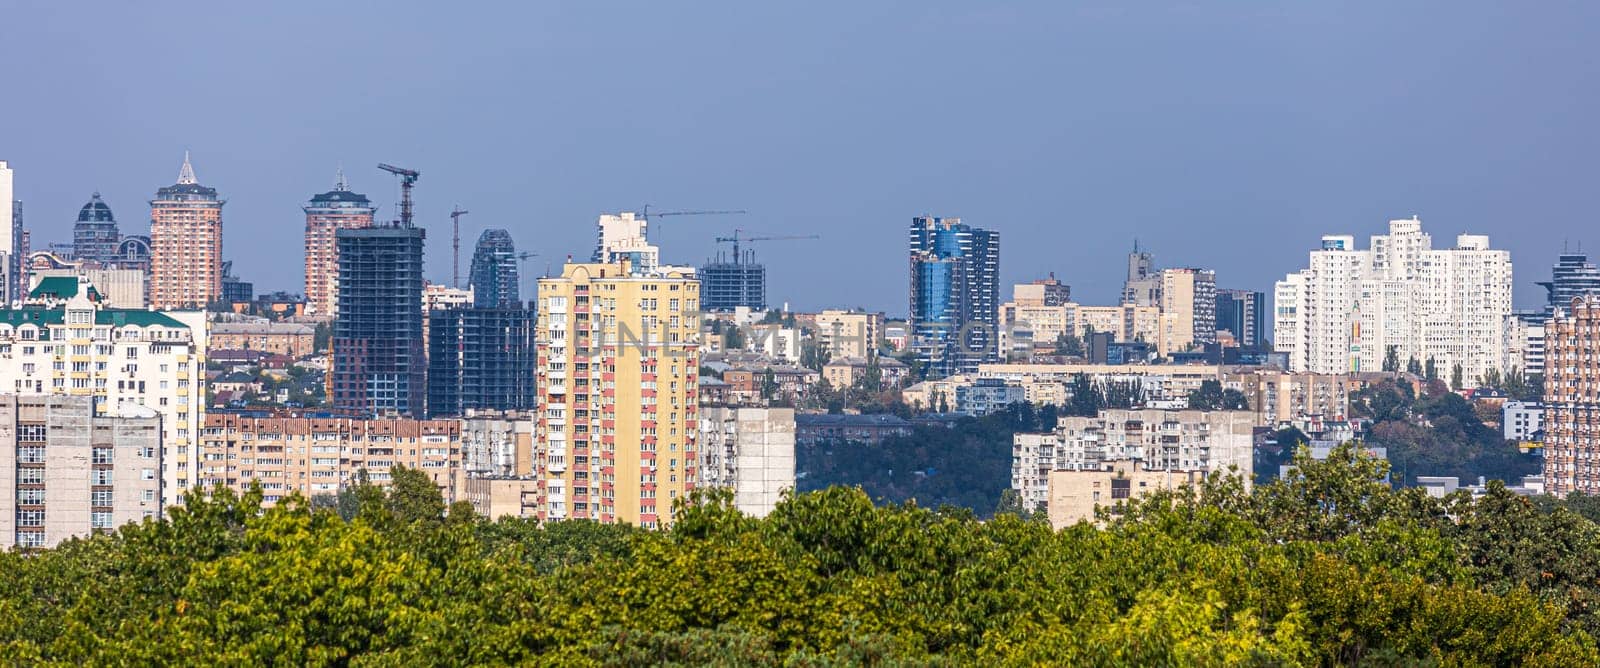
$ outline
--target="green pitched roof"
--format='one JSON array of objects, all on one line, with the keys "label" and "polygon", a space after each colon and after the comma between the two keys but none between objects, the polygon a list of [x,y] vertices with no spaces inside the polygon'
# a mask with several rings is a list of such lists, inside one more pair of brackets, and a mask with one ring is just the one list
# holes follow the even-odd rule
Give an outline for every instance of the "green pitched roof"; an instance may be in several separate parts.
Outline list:
[{"label": "green pitched roof", "polygon": [[[30,298],[36,299],[48,296],[53,296],[60,299],[71,299],[78,294],[79,281],[77,277],[64,276],[43,277],[29,294]],[[101,294],[90,284],[88,295],[89,299],[96,302],[101,301]]]},{"label": "green pitched roof", "polygon": [[[187,329],[188,325],[164,313],[153,311],[129,309],[101,309],[96,312],[96,324],[120,327],[129,325],[143,327],[158,326]],[[15,327],[24,324],[31,324],[41,327],[63,324],[65,309],[49,309],[33,306],[27,306],[17,309],[0,309],[0,324],[6,324]]]}]

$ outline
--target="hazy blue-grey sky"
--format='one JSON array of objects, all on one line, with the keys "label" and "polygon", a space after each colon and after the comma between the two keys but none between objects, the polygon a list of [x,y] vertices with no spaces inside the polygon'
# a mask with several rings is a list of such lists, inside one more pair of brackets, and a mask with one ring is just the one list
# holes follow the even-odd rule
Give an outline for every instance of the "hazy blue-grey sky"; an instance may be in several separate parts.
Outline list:
[{"label": "hazy blue-grey sky", "polygon": [[698,263],[716,250],[711,238],[740,226],[748,233],[817,233],[825,239],[759,246],[769,272],[769,300],[805,308],[854,305],[905,312],[906,224],[916,214],[955,216],[1002,232],[1002,265],[1007,283],[1055,272],[1083,303],[1111,302],[1120,286],[1126,251],[1137,236],[1163,266],[1217,267],[1221,286],[1268,290],[1324,233],[1379,234],[1389,218],[1419,214],[1440,245],[1463,230],[1487,234],[1516,261],[1519,306],[1533,306],[1564,239],[1600,246],[1594,222],[1600,109],[1600,2],[810,2],[317,3],[0,2],[0,158],[11,160],[36,245],[68,240],[76,211],[94,190],[102,191],[126,232],[148,230],[148,200],[158,186],[174,183],[184,149],[191,149],[199,179],[225,196],[225,254],[258,290],[301,290],[303,203],[330,187],[336,163],[392,217],[398,188],[377,161],[421,169],[417,215],[429,232],[429,277],[449,278],[448,210],[464,205],[464,255],[484,227],[507,227],[521,249],[538,252],[530,274],[591,251],[597,213],[640,208],[748,208],[741,218],[667,218],[654,235],[669,261]]}]

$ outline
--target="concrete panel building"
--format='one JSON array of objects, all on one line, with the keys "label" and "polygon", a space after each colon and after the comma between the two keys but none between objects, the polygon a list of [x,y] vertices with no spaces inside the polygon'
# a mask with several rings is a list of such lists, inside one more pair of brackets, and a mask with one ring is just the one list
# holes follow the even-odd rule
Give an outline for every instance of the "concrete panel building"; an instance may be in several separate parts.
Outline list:
[{"label": "concrete panel building", "polygon": [[1094,417],[1061,417],[1055,430],[1048,433],[1019,433],[1014,436],[1012,486],[1020,495],[1025,508],[1040,508],[1050,500],[1050,479],[1054,470],[1104,471],[1118,462],[1133,461],[1143,471],[1196,471],[1200,473],[1238,471],[1248,486],[1253,464],[1253,429],[1258,426],[1254,415],[1246,411],[1212,411],[1141,409],[1125,410],[1106,410]]},{"label": "concrete panel building", "polygon": [[1544,373],[1544,487],[1547,493],[1562,497],[1574,492],[1600,494],[1600,416],[1600,295],[1576,297],[1563,309],[1558,309],[1546,326],[1546,351]]},{"label": "concrete panel building", "polygon": [[99,414],[92,396],[2,394],[0,398],[0,491],[0,550],[21,547],[52,547],[69,538],[109,531],[121,525],[160,516],[163,507],[161,497],[161,419],[156,411],[132,406],[119,414]]},{"label": "concrete panel building", "polygon": [[298,359],[314,354],[315,327],[305,324],[261,320],[263,321],[219,321],[211,324],[210,345],[213,350],[249,350],[289,356]]},{"label": "concrete panel building", "polygon": [[295,492],[307,497],[320,494],[333,494],[354,482],[363,468],[373,483],[385,487],[391,480],[390,469],[399,464],[426,472],[449,503],[457,498],[455,483],[461,460],[461,422],[454,420],[318,418],[263,418],[234,414],[207,415],[203,437],[205,478],[241,492],[259,482],[270,505]]},{"label": "concrete panel building", "polygon": [[700,410],[699,447],[700,482],[702,486],[727,488],[733,491],[735,505],[740,511],[758,517],[766,516],[781,499],[784,491],[793,489],[795,484],[795,459],[796,423],[793,408],[740,408],[706,407]]},{"label": "concrete panel building", "polygon": [[1149,470],[1142,468],[1134,460],[1124,460],[1111,463],[1106,470],[1056,470],[1048,473],[1048,498],[1045,508],[1052,528],[1059,529],[1084,521],[1095,522],[1097,509],[1106,508],[1115,514],[1117,505],[1159,490],[1174,489],[1187,485],[1199,488],[1204,484],[1207,473],[1197,470]]},{"label": "concrete panel building", "polygon": [[825,310],[815,316],[816,340],[821,349],[826,351],[835,359],[849,357],[871,359],[877,355],[878,342],[884,338],[884,314],[841,310]]}]

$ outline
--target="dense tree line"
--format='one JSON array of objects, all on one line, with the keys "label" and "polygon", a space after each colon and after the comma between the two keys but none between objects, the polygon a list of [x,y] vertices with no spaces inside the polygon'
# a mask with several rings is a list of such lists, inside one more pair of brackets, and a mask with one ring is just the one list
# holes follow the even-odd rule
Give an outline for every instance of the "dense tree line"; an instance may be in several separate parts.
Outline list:
[{"label": "dense tree line", "polygon": [[1426,386],[1420,396],[1406,383],[1385,381],[1351,395],[1352,415],[1373,419],[1366,441],[1369,445],[1385,447],[1398,484],[1414,484],[1416,476],[1454,476],[1474,483],[1479,476],[1515,482],[1522,476],[1538,473],[1540,464],[1536,456],[1521,453],[1515,445],[1507,442],[1499,430],[1484,423],[1471,403],[1436,381]]},{"label": "dense tree line", "polygon": [[970,509],[987,517],[998,506],[1001,493],[1010,487],[1013,437],[1017,432],[1047,431],[1055,427],[1056,407],[1038,407],[1020,402],[998,412],[978,418],[957,418],[953,423],[915,426],[912,436],[888,438],[876,446],[840,440],[796,447],[797,484],[801,491],[814,491],[838,485],[860,486],[872,499],[887,503],[901,503],[913,500],[927,506],[951,505]]},{"label": "dense tree line", "polygon": [[1554,501],[1530,502],[1495,486],[1479,501],[1460,495],[1443,501],[1376,483],[1384,465],[1343,449],[1324,462],[1296,461],[1301,476],[1253,489],[1218,479],[1203,490],[1157,494],[1106,517],[1104,529],[1083,523],[1060,531],[1007,513],[982,523],[966,511],[876,505],[859,489],[837,488],[790,497],[764,520],[743,516],[720,494],[677,505],[671,530],[652,532],[581,522],[485,521],[459,505],[447,511],[425,482],[397,476],[395,493],[359,489],[352,518],[293,499],[263,511],[260,494],[193,496],[170,517],[30,554],[0,553],[0,656],[16,664],[249,665],[1124,665],[1596,665],[1600,526]]}]

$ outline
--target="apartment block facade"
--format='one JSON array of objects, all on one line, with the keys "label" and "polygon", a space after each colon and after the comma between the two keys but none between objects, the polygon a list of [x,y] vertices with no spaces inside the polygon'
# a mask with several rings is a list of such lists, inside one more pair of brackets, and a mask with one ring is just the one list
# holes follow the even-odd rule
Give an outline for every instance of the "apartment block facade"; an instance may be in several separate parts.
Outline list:
[{"label": "apartment block facade", "polygon": [[337,231],[343,229],[365,229],[373,226],[376,208],[365,195],[351,192],[341,170],[337,175],[334,190],[314,195],[305,208],[304,251],[305,259],[304,288],[308,311],[314,315],[327,316],[336,315],[337,305],[338,258]]},{"label": "apartment block facade", "polygon": [[30,294],[29,302],[19,308],[0,310],[0,391],[26,395],[61,395],[90,397],[98,415],[116,415],[145,406],[161,416],[160,496],[164,506],[177,504],[186,490],[200,483],[198,437],[204,420],[206,325],[204,312],[163,312],[102,307],[91,284],[82,279],[61,277],[43,280]]},{"label": "apartment block facade", "polygon": [[452,420],[256,417],[238,414],[215,413],[205,417],[203,476],[241,493],[259,482],[267,503],[274,503],[295,492],[307,498],[321,494],[336,494],[340,488],[355,483],[360,470],[365,470],[370,481],[381,486],[389,484],[392,467],[399,465],[427,472],[448,503],[456,498],[456,473],[461,463],[461,422]]},{"label": "apartment block facade", "polygon": [[828,351],[832,358],[843,358],[850,357],[871,359],[877,356],[878,342],[883,339],[885,322],[883,313],[837,310],[825,310],[814,316],[817,342],[822,349]]},{"label": "apartment block facade", "polygon": [[795,456],[796,422],[793,408],[701,407],[698,459],[700,468],[699,481],[700,486],[732,489],[735,507],[744,513],[759,517],[769,514],[781,499],[784,491],[795,487]]},{"label": "apartment block facade", "polygon": [[1289,354],[1291,370],[1324,373],[1382,371],[1386,359],[1396,359],[1402,368],[1413,358],[1422,364],[1431,359],[1444,376],[1460,365],[1468,387],[1490,370],[1503,372],[1517,363],[1509,355],[1512,267],[1509,252],[1490,249],[1487,236],[1460,234],[1452,248],[1435,250],[1430,235],[1422,231],[1419,219],[1391,220],[1388,235],[1373,235],[1369,250],[1357,250],[1353,236],[1323,236],[1321,248],[1310,253],[1309,268],[1289,275],[1275,285],[1274,340],[1277,351]]},{"label": "apartment block facade", "polygon": [[540,279],[537,337],[539,435],[545,466],[536,472],[546,500],[540,519],[585,519],[660,527],[670,522],[671,503],[697,486],[699,466],[697,459],[697,396],[700,287],[691,270],[647,271],[625,259],[616,263],[566,264],[561,276]]},{"label": "apartment block facade", "polygon": [[0,394],[0,489],[7,492],[0,495],[0,550],[17,547],[48,548],[68,539],[111,530],[121,525],[161,516],[161,418],[154,410],[132,406],[118,414],[100,414],[92,396]]},{"label": "apartment block facade", "polygon": [[1544,373],[1544,484],[1546,493],[1562,497],[1574,492],[1590,494],[1600,493],[1600,295],[1588,295],[1572,299],[1565,309],[1558,308],[1546,326],[1546,349]]},{"label": "apartment block facade", "polygon": [[1258,425],[1255,414],[1247,411],[1217,411],[1138,409],[1102,411],[1097,417],[1060,417],[1056,430],[1046,433],[1019,433],[1014,436],[1012,486],[1020,495],[1025,508],[1045,508],[1050,500],[1051,473],[1060,470],[1103,471],[1117,462],[1135,461],[1140,469],[1148,471],[1170,471],[1225,472],[1235,468],[1249,486],[1253,457],[1252,431]]},{"label": "apartment block facade", "polygon": [[199,185],[186,153],[177,183],[159,189],[151,203],[151,260],[150,303],[157,309],[201,309],[222,298],[222,208],[225,202],[218,197],[217,189]]}]

